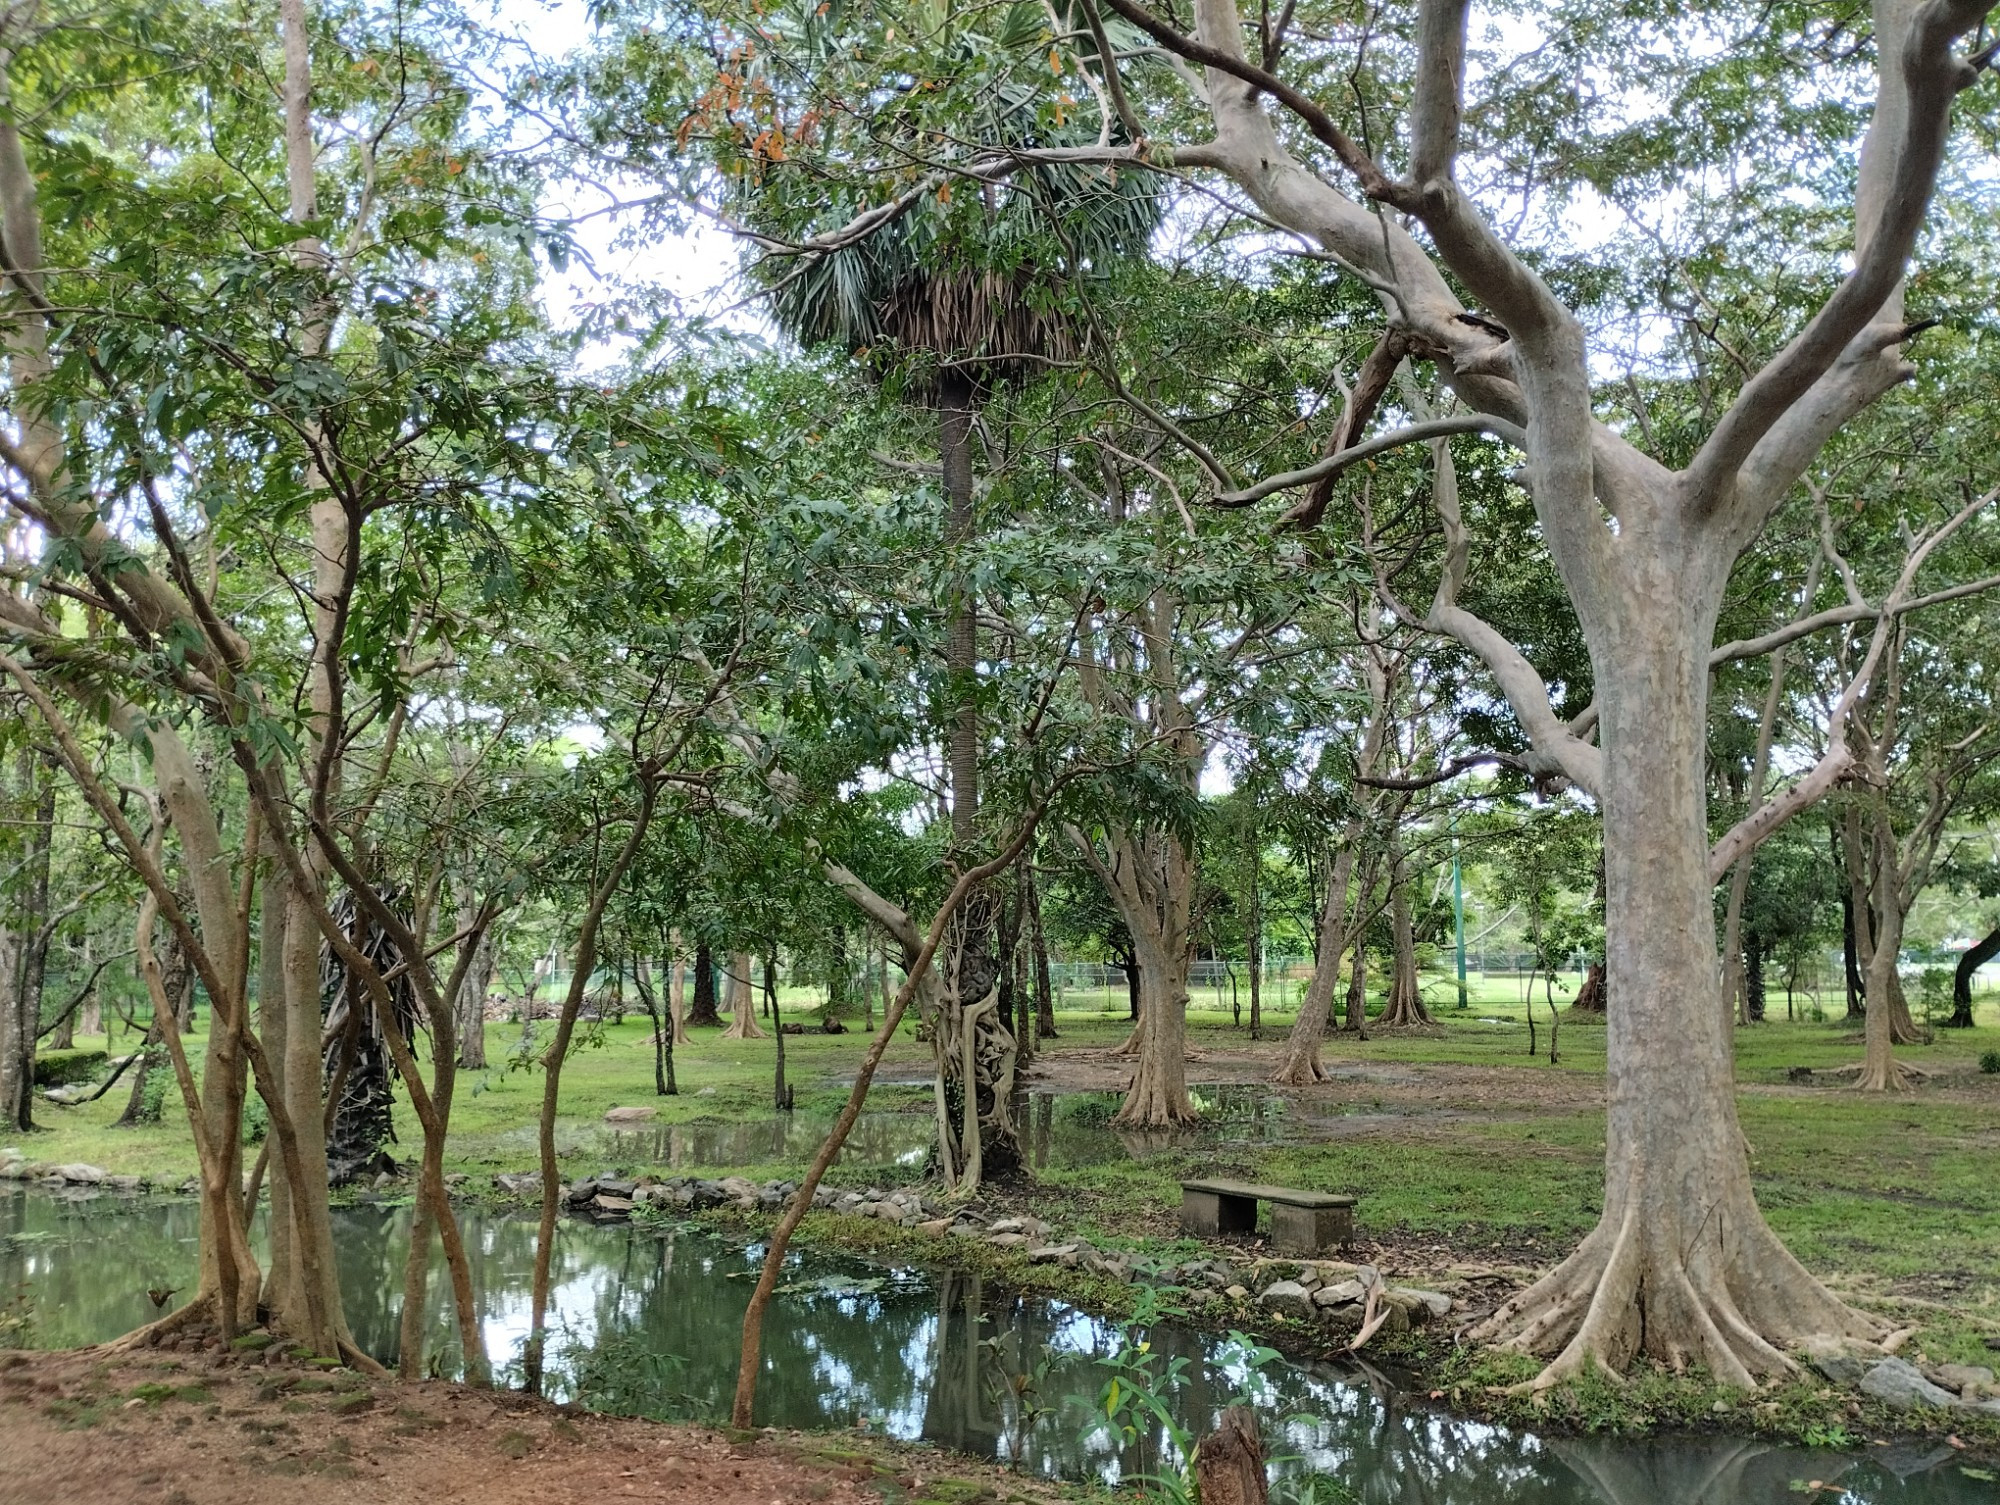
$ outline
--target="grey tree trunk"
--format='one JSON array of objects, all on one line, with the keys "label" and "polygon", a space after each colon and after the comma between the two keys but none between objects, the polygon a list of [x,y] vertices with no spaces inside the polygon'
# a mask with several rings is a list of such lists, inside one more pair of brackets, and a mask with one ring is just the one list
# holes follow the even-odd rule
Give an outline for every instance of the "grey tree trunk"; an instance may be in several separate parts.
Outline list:
[{"label": "grey tree trunk", "polygon": [[[456,1000],[458,1064],[463,1069],[482,1070],[487,1066],[485,1032],[487,995],[494,969],[495,943],[493,929],[490,925],[480,935]],[[469,889],[461,897],[458,920],[461,928],[471,925],[477,917],[477,906]]]}]

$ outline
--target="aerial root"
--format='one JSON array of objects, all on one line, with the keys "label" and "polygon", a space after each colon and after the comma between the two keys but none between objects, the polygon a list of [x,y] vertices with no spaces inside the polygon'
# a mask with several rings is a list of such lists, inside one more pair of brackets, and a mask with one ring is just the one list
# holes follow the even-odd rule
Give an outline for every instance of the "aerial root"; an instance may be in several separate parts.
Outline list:
[{"label": "aerial root", "polygon": [[1877,1071],[1867,1061],[1832,1069],[1826,1074],[1835,1077],[1850,1076],[1854,1078],[1853,1086],[1859,1090],[1878,1091],[1888,1090],[1901,1091],[1910,1090],[1930,1079],[1935,1073],[1930,1069],[1893,1058],[1884,1069]]},{"label": "aerial root", "polygon": [[98,1346],[98,1351],[111,1355],[126,1354],[142,1348],[154,1347],[201,1322],[215,1320],[216,1298],[213,1293],[203,1293],[194,1297],[174,1311],[118,1338]]},{"label": "aerial root", "polygon": [[1270,1078],[1271,1084],[1298,1087],[1313,1086],[1328,1080],[1328,1075],[1316,1049],[1302,1057],[1285,1059]]},{"label": "aerial root", "polygon": [[1663,1258],[1640,1230],[1634,1198],[1615,1236],[1600,1227],[1568,1260],[1472,1330],[1471,1336],[1514,1352],[1554,1356],[1533,1380],[1513,1388],[1517,1394],[1544,1391],[1594,1369],[1616,1383],[1632,1359],[1643,1353],[1677,1370],[1702,1365],[1723,1383],[1750,1390],[1763,1378],[1796,1373],[1796,1364],[1754,1325],[1718,1274],[1697,1286],[1694,1272],[1682,1260]]}]

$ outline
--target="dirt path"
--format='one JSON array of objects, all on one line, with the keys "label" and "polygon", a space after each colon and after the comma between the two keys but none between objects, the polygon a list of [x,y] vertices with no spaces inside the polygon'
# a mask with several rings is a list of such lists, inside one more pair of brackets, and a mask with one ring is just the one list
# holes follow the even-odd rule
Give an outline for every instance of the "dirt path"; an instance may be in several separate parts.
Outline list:
[{"label": "dirt path", "polygon": [[738,1442],[718,1430],[575,1413],[516,1394],[476,1391],[441,1382],[403,1384],[273,1361],[258,1353],[146,1354],[115,1359],[86,1352],[0,1355],[0,1498],[15,1505],[294,1505],[600,1505],[629,1498],[657,1505],[973,1505],[1052,1505],[1059,1491],[953,1455],[866,1438],[763,1431]]}]

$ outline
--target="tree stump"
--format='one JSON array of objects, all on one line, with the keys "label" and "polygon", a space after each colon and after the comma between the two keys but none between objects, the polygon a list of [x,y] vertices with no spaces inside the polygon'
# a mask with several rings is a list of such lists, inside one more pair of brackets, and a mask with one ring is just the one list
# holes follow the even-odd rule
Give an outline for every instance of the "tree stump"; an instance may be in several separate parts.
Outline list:
[{"label": "tree stump", "polygon": [[1268,1493],[1261,1442],[1254,1412],[1246,1407],[1234,1406],[1225,1411],[1216,1430],[1202,1439],[1198,1446],[1195,1469],[1198,1498],[1202,1505],[1267,1505]]}]

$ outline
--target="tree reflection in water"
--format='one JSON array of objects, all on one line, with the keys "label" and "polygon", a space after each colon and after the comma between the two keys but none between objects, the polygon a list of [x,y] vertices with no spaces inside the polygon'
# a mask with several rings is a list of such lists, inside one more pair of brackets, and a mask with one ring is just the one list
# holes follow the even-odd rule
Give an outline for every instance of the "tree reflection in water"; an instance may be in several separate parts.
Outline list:
[{"label": "tree reflection in water", "polygon": [[[835,1257],[794,1255],[787,1289],[767,1314],[759,1420],[803,1429],[861,1426],[1007,1461],[1033,1474],[1112,1481],[1161,1467],[1159,1437],[1123,1442],[1106,1427],[1098,1402],[1116,1335],[1111,1327],[1057,1301],[1016,1297],[972,1275],[877,1267]],[[1372,1505],[1723,1505],[1792,1498],[1791,1481],[1840,1479],[1843,1505],[1950,1505],[1991,1500],[1990,1486],[1962,1475],[1945,1450],[1880,1450],[1860,1459],[1726,1438],[1549,1440],[1440,1413],[1413,1402],[1384,1375],[1311,1363],[1275,1363],[1263,1372],[1271,1387],[1260,1410],[1268,1448],[1283,1470],[1329,1472]],[[553,1325],[570,1351],[674,1356],[672,1405],[633,1407],[719,1420],[728,1414],[741,1315],[762,1253],[697,1232],[567,1224],[556,1248]],[[59,1198],[12,1187],[0,1192],[0,1292],[22,1291],[35,1309],[30,1341],[53,1348],[104,1340],[151,1316],[147,1289],[189,1285],[198,1212],[194,1201]],[[347,1311],[359,1342],[386,1362],[394,1362],[408,1208],[359,1206],[335,1211]],[[468,1210],[464,1223],[482,1321],[496,1366],[517,1358],[526,1331],[533,1220]],[[1211,1426],[1244,1377],[1225,1368],[1219,1338],[1165,1323],[1148,1331],[1160,1365],[1185,1357],[1189,1379],[1175,1400],[1182,1424],[1197,1434]],[[441,1264],[429,1295],[431,1344],[449,1372],[454,1352]],[[559,1396],[575,1375],[565,1367],[551,1377]],[[1026,1117],[1037,1140],[1049,1118]]]}]

